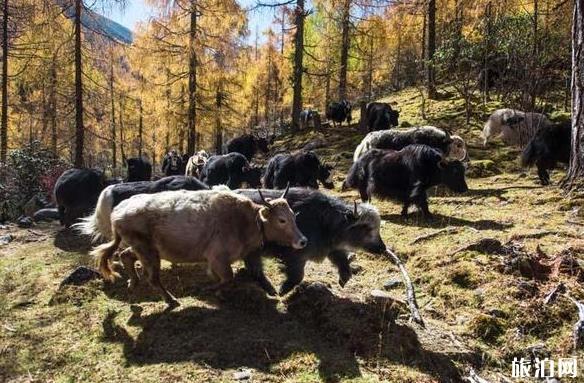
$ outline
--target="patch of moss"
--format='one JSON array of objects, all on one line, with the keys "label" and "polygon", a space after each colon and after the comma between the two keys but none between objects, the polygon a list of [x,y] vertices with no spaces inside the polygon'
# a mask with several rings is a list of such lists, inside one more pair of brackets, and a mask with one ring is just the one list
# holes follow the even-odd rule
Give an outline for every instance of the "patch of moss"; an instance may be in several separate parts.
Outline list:
[{"label": "patch of moss", "polygon": [[502,320],[493,316],[480,313],[476,315],[470,319],[467,325],[468,330],[476,337],[488,343],[492,343],[496,341],[499,336],[504,333],[504,324]]}]

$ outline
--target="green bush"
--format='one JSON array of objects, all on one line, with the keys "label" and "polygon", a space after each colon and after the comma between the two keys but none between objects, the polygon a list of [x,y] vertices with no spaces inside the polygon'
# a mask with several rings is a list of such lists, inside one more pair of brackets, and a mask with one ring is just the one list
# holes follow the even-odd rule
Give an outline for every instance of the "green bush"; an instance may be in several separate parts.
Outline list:
[{"label": "green bush", "polygon": [[42,194],[49,199],[56,181],[63,171],[70,167],[68,163],[60,159],[50,151],[42,147],[39,141],[34,141],[28,145],[10,152],[6,163],[0,163],[0,221],[15,218],[22,213],[22,206],[35,195]]}]

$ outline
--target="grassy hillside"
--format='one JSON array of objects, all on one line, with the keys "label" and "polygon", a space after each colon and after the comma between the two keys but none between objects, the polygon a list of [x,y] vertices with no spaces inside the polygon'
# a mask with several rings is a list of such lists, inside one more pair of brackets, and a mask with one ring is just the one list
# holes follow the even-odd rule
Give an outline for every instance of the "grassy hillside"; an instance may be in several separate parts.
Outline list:
[{"label": "grassy hillside", "polygon": [[[557,186],[541,187],[536,183],[534,171],[523,173],[516,163],[517,152],[497,144],[483,148],[478,139],[485,113],[474,115],[469,127],[465,125],[462,101],[454,98],[427,103],[426,121],[419,116],[419,97],[416,90],[407,90],[388,98],[401,106],[403,125],[432,124],[448,128],[468,140],[472,162],[468,193],[455,196],[438,190],[429,205],[436,218],[426,222],[416,212],[403,219],[399,214],[401,207],[394,203],[373,201],[382,214],[382,238],[402,257],[414,281],[426,328],[409,323],[402,285],[387,290],[391,300],[372,298],[371,291],[400,276],[397,270],[388,260],[358,252],[353,263],[355,277],[343,288],[338,287],[336,270],[327,262],[306,267],[306,285],[282,299],[268,298],[240,274],[238,287],[217,296],[202,289],[210,283],[203,266],[164,267],[162,279],[182,303],[172,313],[163,313],[164,304],[147,285],[130,294],[122,281],[110,286],[96,280],[84,286],[59,288],[60,280],[78,265],[90,265],[87,243],[50,223],[27,230],[10,227],[0,231],[14,234],[15,241],[0,248],[0,381],[110,382],[114,381],[203,382],[232,382],[240,372],[251,374],[252,381],[273,382],[435,382],[460,381],[472,368],[491,382],[511,375],[511,360],[517,356],[583,357],[582,352],[573,350],[571,330],[578,317],[575,307],[564,295],[551,304],[543,304],[544,296],[562,281],[573,298],[584,299],[580,263],[584,254],[579,201],[565,197]],[[351,161],[352,151],[363,135],[345,127],[320,133],[310,132],[281,138],[274,146],[277,150],[292,150],[319,139],[326,145],[316,151],[335,166],[335,194],[350,201],[359,198],[355,192],[338,192]],[[282,281],[276,263],[267,261],[267,273],[275,283]],[[556,171],[552,178],[556,186],[564,172]],[[498,107],[494,101],[487,109]]]}]

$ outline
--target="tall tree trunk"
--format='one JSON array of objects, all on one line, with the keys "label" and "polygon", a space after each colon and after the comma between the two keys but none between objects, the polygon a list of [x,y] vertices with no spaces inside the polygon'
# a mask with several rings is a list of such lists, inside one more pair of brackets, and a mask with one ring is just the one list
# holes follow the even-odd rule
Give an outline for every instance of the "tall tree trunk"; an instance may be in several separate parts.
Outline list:
[{"label": "tall tree trunk", "polygon": [[1,114],[2,112],[0,131],[0,161],[5,163],[7,154],[8,124],[8,32],[9,10],[9,0],[4,0],[3,6],[2,37],[2,101]]},{"label": "tall tree trunk", "polygon": [[171,100],[172,94],[172,90],[170,84],[170,71],[167,65],[166,72],[166,89],[165,93],[166,97],[166,123],[165,146],[165,154],[170,150],[170,134],[172,123],[171,124],[172,118]]},{"label": "tall tree trunk", "polygon": [[420,67],[421,72],[425,72],[425,67],[426,67],[425,63],[426,57],[426,47],[427,25],[427,19],[428,19],[426,10],[424,10],[423,15],[422,35],[421,42],[421,56],[420,54],[421,60],[420,59],[421,65],[421,69]]},{"label": "tall tree trunk", "polygon": [[531,73],[530,77],[534,80],[529,81],[529,102],[530,110],[535,110],[535,107],[537,98],[538,80],[539,76],[538,72],[539,62],[539,33],[538,29],[539,27],[538,23],[539,19],[539,0],[534,0],[533,30],[532,62],[531,69]]},{"label": "tall tree trunk", "polygon": [[194,155],[197,146],[196,121],[196,94],[197,84],[196,71],[197,67],[196,46],[197,13],[196,0],[191,0],[189,39],[189,67],[188,96],[189,104],[188,108],[187,125],[188,132],[187,143],[187,154],[190,156]]},{"label": "tall tree trunk", "polygon": [[56,100],[57,88],[57,67],[56,69],[57,61],[57,57],[56,52],[52,58],[49,70],[49,93],[48,97],[49,111],[48,121],[51,133],[51,149],[54,154],[57,155],[58,149],[57,114],[57,104]]},{"label": "tall tree trunk", "polygon": [[435,99],[437,95],[436,93],[435,74],[435,70],[433,62],[436,46],[436,27],[435,23],[436,11],[436,0],[428,0],[427,11],[427,45],[426,54],[427,52],[426,69],[426,82],[428,97],[430,99]]},{"label": "tall tree trunk", "polygon": [[124,97],[122,94],[120,97],[119,124],[120,146],[120,152],[121,156],[122,164],[126,164],[126,156],[124,148],[124,116],[125,108]]},{"label": "tall tree trunk", "polygon": [[[374,55],[374,39],[372,34],[373,32],[370,28],[368,39],[367,67],[366,85],[366,89],[367,101],[371,101],[373,94],[373,88],[372,90],[373,82],[373,73],[374,67],[373,63]],[[398,41],[398,50],[400,45]],[[399,64],[395,65],[399,68]],[[398,38],[399,41],[402,38]]]},{"label": "tall tree trunk", "polygon": [[296,29],[295,38],[294,55],[293,78],[293,92],[292,115],[292,130],[295,131],[299,129],[300,116],[302,105],[302,78],[304,69],[303,66],[304,40],[304,23],[305,19],[304,0],[297,0],[296,5],[295,23]]},{"label": "tall tree trunk", "polygon": [[[253,107],[254,109],[254,116],[253,120],[252,127],[257,127],[259,124],[259,90],[257,86],[257,85],[253,87],[255,88],[254,95]],[[258,34],[258,29],[256,25],[255,46],[255,65],[259,65],[259,54],[258,45],[259,41]]]},{"label": "tall tree trunk", "polygon": [[350,40],[349,36],[350,20],[350,14],[351,0],[345,0],[343,5],[341,25],[341,34],[342,38],[341,43],[340,62],[339,83],[339,100],[346,100],[347,96],[347,81],[348,59]]},{"label": "tall tree trunk", "polygon": [[113,62],[113,51],[112,49],[110,60],[109,86],[111,105],[111,135],[112,139],[111,143],[112,157],[112,168],[116,171],[117,166],[117,162],[116,133],[115,105],[114,79]]},{"label": "tall tree trunk", "polygon": [[[178,149],[180,153],[184,153],[183,148],[184,150],[185,132],[185,121],[181,119],[182,121],[179,122],[178,137]],[[185,106],[186,102],[185,97],[185,90],[184,85],[181,85],[180,97],[181,103],[181,116],[184,116]]]},{"label": "tall tree trunk", "polygon": [[484,73],[483,86],[483,107],[486,108],[486,103],[490,100],[489,89],[490,91],[489,84],[490,80],[489,78],[490,74],[489,67],[489,54],[491,51],[491,34],[492,27],[491,23],[492,17],[492,4],[489,0],[485,8],[485,37],[486,35],[485,43],[483,61],[483,69]]},{"label": "tall tree trunk", "polygon": [[331,68],[331,58],[327,56],[326,67],[325,88],[325,96],[323,110],[324,112],[331,101],[331,75],[332,77]]},{"label": "tall tree trunk", "polygon": [[566,187],[571,188],[576,185],[576,182],[580,182],[584,174],[584,0],[575,0],[574,5],[572,33],[572,81],[571,85],[572,93],[572,135],[571,156],[567,178]]},{"label": "tall tree trunk", "polygon": [[84,166],[83,152],[84,148],[84,134],[83,111],[83,91],[82,78],[81,25],[82,0],[75,0],[75,18],[74,22],[75,26],[74,35],[75,33],[75,52],[74,56],[75,66],[75,151],[74,166],[79,168]]},{"label": "tall tree trunk", "polygon": [[142,159],[143,149],[143,107],[142,100],[140,97],[139,102],[139,114],[138,145],[138,157]]},{"label": "tall tree trunk", "polygon": [[222,81],[219,81],[216,93],[216,97],[215,126],[215,138],[214,142],[215,148],[215,152],[219,154],[222,152],[223,140],[222,113],[222,102],[223,98],[222,85]]},{"label": "tall tree trunk", "polygon": [[397,42],[396,57],[396,61],[394,73],[394,85],[397,89],[401,89],[401,58],[402,52],[401,54],[402,44],[402,25],[400,22],[399,25],[397,36],[398,41]]}]

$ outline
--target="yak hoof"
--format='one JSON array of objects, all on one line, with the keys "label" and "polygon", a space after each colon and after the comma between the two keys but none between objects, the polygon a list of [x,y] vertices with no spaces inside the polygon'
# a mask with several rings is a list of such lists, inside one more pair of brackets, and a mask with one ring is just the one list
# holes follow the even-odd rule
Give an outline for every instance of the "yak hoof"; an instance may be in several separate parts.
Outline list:
[{"label": "yak hoof", "polygon": [[347,275],[345,276],[340,276],[338,282],[341,287],[344,287],[351,278],[351,275]]}]

